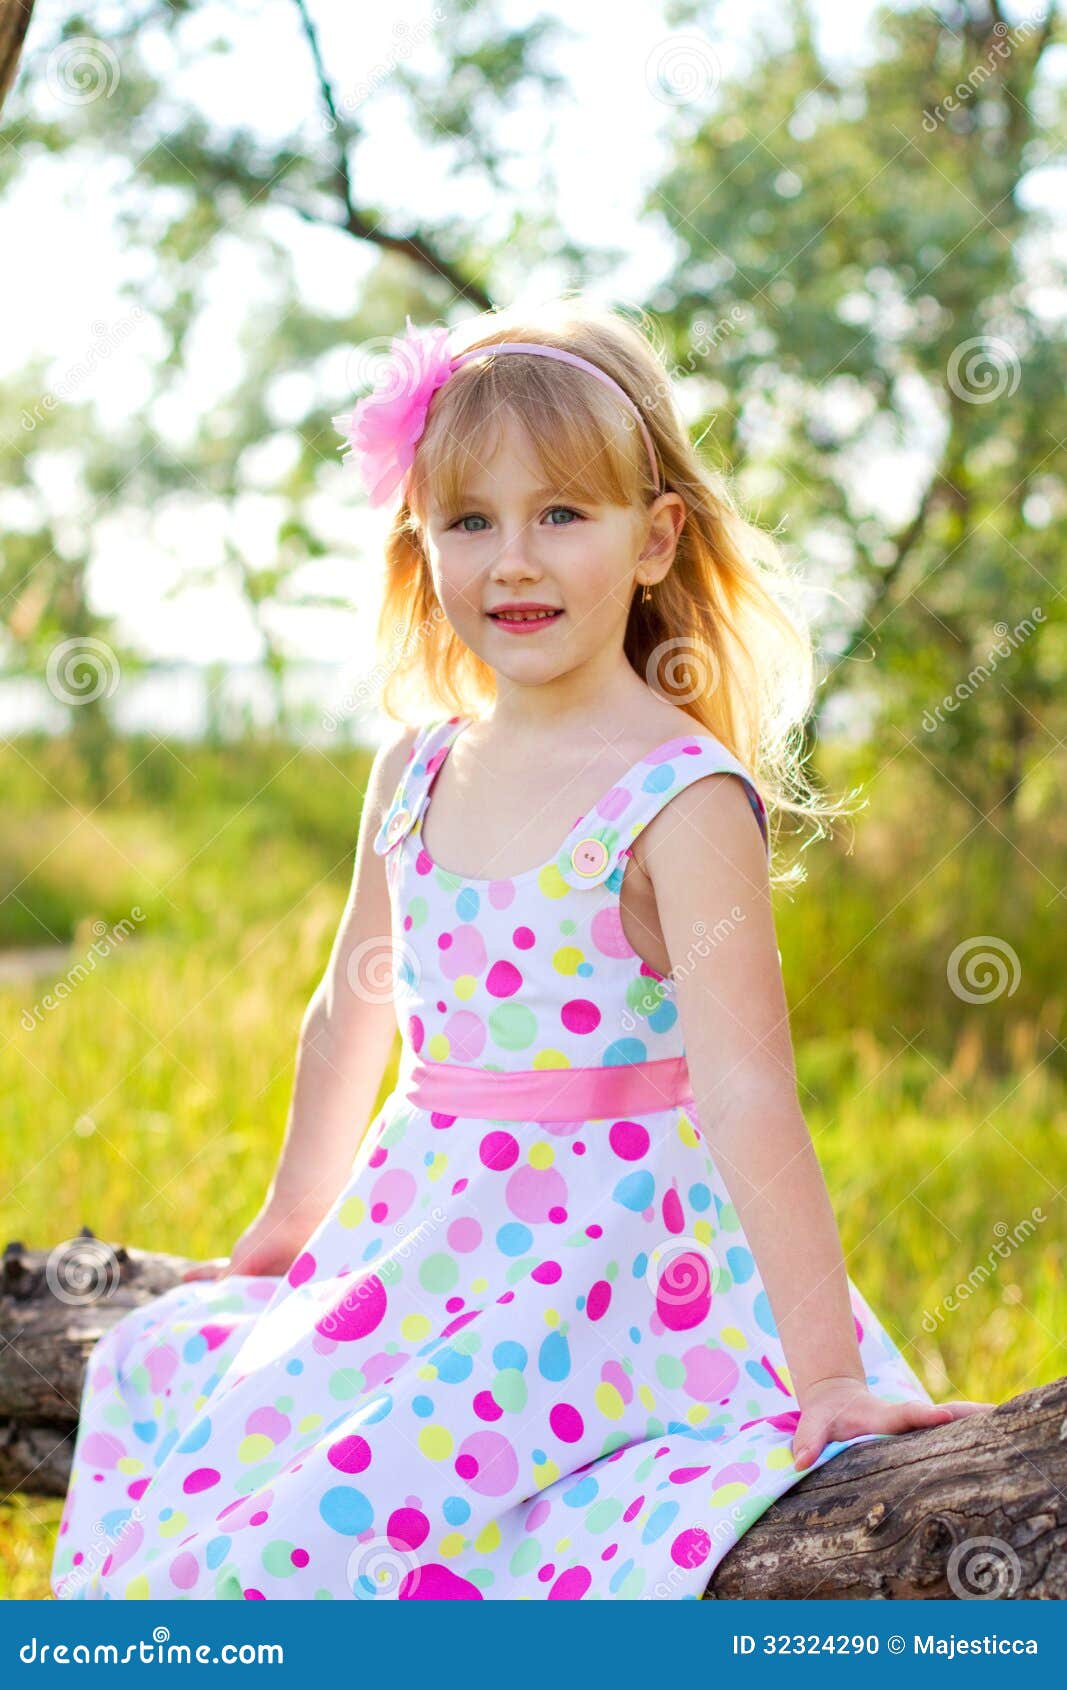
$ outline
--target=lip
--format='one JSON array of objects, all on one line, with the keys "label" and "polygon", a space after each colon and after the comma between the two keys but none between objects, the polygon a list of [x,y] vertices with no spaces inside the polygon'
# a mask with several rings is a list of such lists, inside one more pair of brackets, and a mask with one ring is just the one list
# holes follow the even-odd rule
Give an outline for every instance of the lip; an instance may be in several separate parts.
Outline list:
[{"label": "lip", "polygon": [[[554,625],[564,613],[560,607],[541,603],[522,602],[499,605],[486,612],[487,618],[493,621],[494,625],[512,634],[529,634]],[[537,611],[553,611],[555,615],[524,621],[509,621],[500,617],[501,612],[535,612]]]}]

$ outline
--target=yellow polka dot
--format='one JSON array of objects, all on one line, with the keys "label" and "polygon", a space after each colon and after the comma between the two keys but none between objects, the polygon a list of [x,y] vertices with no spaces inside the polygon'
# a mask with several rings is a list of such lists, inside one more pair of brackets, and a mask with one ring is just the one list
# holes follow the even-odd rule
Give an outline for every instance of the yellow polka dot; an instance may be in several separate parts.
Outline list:
[{"label": "yellow polka dot", "polygon": [[128,1456],[119,1459],[116,1464],[117,1470],[125,1474],[132,1476],[140,1472],[143,1467],[143,1463],[139,1458]]},{"label": "yellow polka dot", "polygon": [[498,1521],[490,1521],[475,1540],[474,1547],[480,1553],[491,1553],[499,1547],[501,1540],[501,1533]]},{"label": "yellow polka dot", "polygon": [[559,947],[552,957],[552,965],[559,974],[566,976],[575,976],[578,968],[585,959],[584,954],[579,948],[572,946]]},{"label": "yellow polka dot", "polygon": [[537,1489],[542,1489],[558,1480],[560,1476],[558,1464],[550,1460],[542,1464],[535,1464],[534,1471],[534,1481]]},{"label": "yellow polka dot", "polygon": [[597,1407],[604,1416],[610,1419],[618,1419],[623,1415],[624,1405],[621,1395],[615,1386],[607,1382],[601,1382],[597,1387],[594,1394]]},{"label": "yellow polka dot", "polygon": [[274,1448],[274,1441],[264,1433],[256,1433],[244,1437],[238,1446],[237,1457],[242,1463],[250,1463],[265,1460],[272,1452]]},{"label": "yellow polka dot", "polygon": [[460,1532],[452,1532],[442,1539],[438,1546],[438,1552],[443,1559],[452,1558],[461,1553],[466,1545],[466,1540]]},{"label": "yellow polka dot", "polygon": [[645,1384],[639,1385],[638,1395],[643,1407],[650,1413],[654,1412],[656,1405],[656,1401],[653,1391]]},{"label": "yellow polka dot", "polygon": [[470,1289],[473,1295],[480,1295],[489,1289],[489,1283],[487,1279],[483,1278],[479,1278],[472,1281]]},{"label": "yellow polka dot", "polygon": [[431,1322],[425,1314],[412,1313],[405,1316],[400,1323],[400,1333],[407,1341],[417,1341],[427,1336],[431,1328]]},{"label": "yellow polka dot", "polygon": [[297,1423],[296,1429],[300,1433],[305,1433],[316,1429],[323,1421],[323,1416],[320,1414],[310,1414],[301,1418]]},{"label": "yellow polka dot", "polygon": [[553,1048],[545,1048],[537,1053],[534,1057],[531,1065],[534,1069],[543,1070],[556,1070],[569,1068],[571,1064],[569,1058],[560,1050]]},{"label": "yellow polka dot", "polygon": [[538,1141],[530,1147],[528,1155],[529,1164],[536,1169],[545,1169],[553,1165],[555,1158],[554,1148],[546,1141]]},{"label": "yellow polka dot", "polygon": [[713,1236],[713,1229],[710,1223],[704,1219],[697,1219],[692,1226],[693,1236],[701,1243],[706,1245],[710,1244]]},{"label": "yellow polka dot", "polygon": [[788,1467],[793,1464],[793,1458],[791,1445],[773,1447],[766,1455],[766,1463],[769,1468],[775,1469]]},{"label": "yellow polka dot", "polygon": [[735,1326],[728,1326],[721,1329],[720,1337],[723,1342],[735,1348],[742,1349],[747,1348],[747,1342],[742,1332]]},{"label": "yellow polka dot", "polygon": [[454,992],[457,998],[464,1000],[471,998],[477,989],[478,983],[475,977],[470,975],[462,975],[457,978],[454,984]]},{"label": "yellow polka dot", "polygon": [[131,1600],[148,1599],[150,1593],[148,1580],[146,1575],[142,1573],[137,1575],[126,1584],[124,1590],[124,1597]]},{"label": "yellow polka dot", "polygon": [[184,1512],[178,1509],[165,1521],[159,1523],[159,1535],[164,1538],[169,1538],[183,1532],[188,1523],[188,1515]]},{"label": "yellow polka dot", "polygon": [[751,1487],[744,1483],[737,1481],[720,1486],[713,1492],[710,1499],[712,1507],[723,1507],[748,1494]]},{"label": "yellow polka dot", "polygon": [[694,1404],[687,1411],[686,1416],[688,1423],[694,1426],[700,1426],[708,1417],[709,1409],[707,1404]]},{"label": "yellow polka dot", "polygon": [[447,1459],[453,1451],[454,1443],[452,1435],[446,1427],[438,1425],[432,1425],[422,1428],[418,1438],[418,1448],[429,1460],[440,1461]]},{"label": "yellow polka dot", "polygon": [[558,899],[568,895],[571,889],[568,883],[563,877],[554,861],[542,870],[537,878],[537,884],[543,895],[549,898]]},{"label": "yellow polka dot", "polygon": [[551,1328],[557,1327],[560,1322],[559,1312],[554,1309],[546,1309],[543,1314],[544,1323]]},{"label": "yellow polka dot", "polygon": [[565,1554],[570,1547],[572,1540],[568,1537],[564,1537],[557,1540],[554,1545],[553,1553],[558,1554]]},{"label": "yellow polka dot", "polygon": [[418,1370],[417,1376],[422,1379],[430,1381],[435,1380],[438,1376],[438,1369],[432,1364],[427,1364]]},{"label": "yellow polka dot", "polygon": [[436,1182],[445,1174],[447,1167],[447,1158],[438,1152],[426,1172],[427,1176],[431,1182]]},{"label": "yellow polka dot", "polygon": [[362,1196],[354,1195],[347,1198],[341,1206],[338,1212],[338,1219],[341,1225],[346,1228],[354,1228],[362,1223],[366,1214],[366,1205]]},{"label": "yellow polka dot", "polygon": [[699,1141],[699,1134],[687,1117],[683,1114],[679,1118],[677,1131],[680,1141],[689,1148],[696,1147]]},{"label": "yellow polka dot", "polygon": [[425,1048],[427,1060],[447,1060],[450,1053],[450,1041],[444,1034],[434,1033],[426,1042]]}]

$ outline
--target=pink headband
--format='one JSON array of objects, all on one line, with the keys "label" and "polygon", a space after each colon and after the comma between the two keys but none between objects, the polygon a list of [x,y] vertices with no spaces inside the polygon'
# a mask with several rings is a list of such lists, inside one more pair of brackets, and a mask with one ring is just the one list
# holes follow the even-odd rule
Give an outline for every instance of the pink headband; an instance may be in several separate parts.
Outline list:
[{"label": "pink headband", "polygon": [[449,347],[447,327],[419,331],[406,316],[406,334],[394,338],[385,373],[371,394],[359,401],[351,412],[332,417],[333,424],[347,441],[346,461],[355,462],[373,507],[385,505],[403,483],[413,462],[416,444],[423,433],[431,397],[461,365],[476,359],[490,359],[501,353],[521,353],[554,358],[582,369],[613,390],[627,407],[640,427],[648,453],[654,487],[661,490],[653,439],[637,406],[609,374],[578,355],[540,343],[508,342],[490,344],[453,355]]}]

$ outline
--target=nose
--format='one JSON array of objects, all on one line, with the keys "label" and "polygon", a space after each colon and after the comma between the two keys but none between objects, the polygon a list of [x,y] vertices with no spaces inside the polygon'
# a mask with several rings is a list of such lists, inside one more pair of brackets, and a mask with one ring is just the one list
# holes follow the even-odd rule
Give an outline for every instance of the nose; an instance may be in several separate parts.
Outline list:
[{"label": "nose", "polygon": [[538,576],[541,572],[532,555],[533,551],[531,532],[528,523],[501,526],[498,543],[493,559],[493,573],[496,578],[506,580],[516,577],[528,578]]}]

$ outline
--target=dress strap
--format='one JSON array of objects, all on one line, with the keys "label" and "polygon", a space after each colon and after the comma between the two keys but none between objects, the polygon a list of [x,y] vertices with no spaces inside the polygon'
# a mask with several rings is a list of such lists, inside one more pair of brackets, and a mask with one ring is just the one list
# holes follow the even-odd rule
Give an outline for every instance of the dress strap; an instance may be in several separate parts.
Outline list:
[{"label": "dress strap", "polygon": [[396,789],[373,841],[374,850],[380,855],[386,855],[414,827],[425,807],[433,780],[451,742],[469,718],[460,716],[453,716],[423,725],[418,731]]},{"label": "dress strap", "polygon": [[727,771],[740,777],[760,829],[768,859],[771,853],[766,805],[750,773],[719,739],[703,731],[671,739],[645,755],[577,822],[565,842],[557,863],[560,873],[572,888],[607,885],[611,891],[621,889],[626,859],[638,834],[679,791],[706,775]]}]

